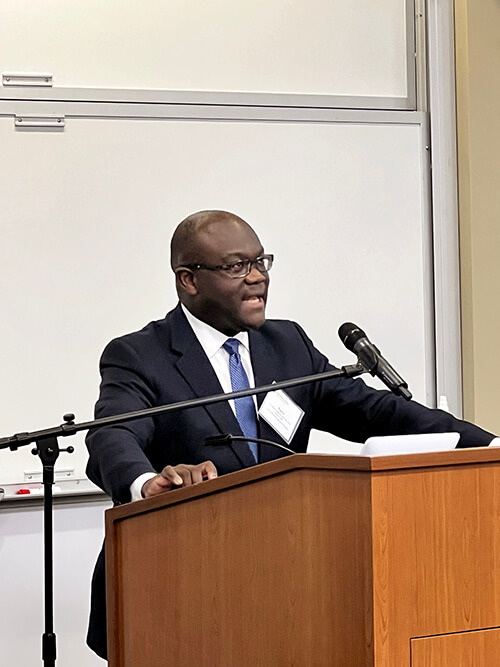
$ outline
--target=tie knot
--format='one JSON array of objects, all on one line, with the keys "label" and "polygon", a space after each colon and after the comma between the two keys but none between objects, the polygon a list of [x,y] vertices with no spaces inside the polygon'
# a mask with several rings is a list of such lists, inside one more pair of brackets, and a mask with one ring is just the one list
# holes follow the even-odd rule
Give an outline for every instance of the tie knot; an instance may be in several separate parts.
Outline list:
[{"label": "tie knot", "polygon": [[234,354],[238,355],[239,351],[239,341],[234,338],[230,338],[226,340],[226,341],[223,345],[224,349],[231,355]]}]

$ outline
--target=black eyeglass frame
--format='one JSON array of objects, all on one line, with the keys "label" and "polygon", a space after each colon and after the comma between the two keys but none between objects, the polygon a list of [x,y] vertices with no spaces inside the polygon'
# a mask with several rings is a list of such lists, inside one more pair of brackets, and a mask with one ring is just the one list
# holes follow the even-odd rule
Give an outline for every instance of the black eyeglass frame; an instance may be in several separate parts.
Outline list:
[{"label": "black eyeglass frame", "polygon": [[[254,266],[257,268],[260,273],[266,273],[272,268],[274,260],[274,254],[264,254],[253,260],[242,259],[235,262],[223,265],[187,264],[182,266],[193,271],[199,270],[222,271],[232,279],[243,278],[250,274]],[[234,268],[241,264],[242,266],[241,272],[233,275],[231,272]],[[264,262],[268,263],[267,268],[258,266],[259,262]]]}]

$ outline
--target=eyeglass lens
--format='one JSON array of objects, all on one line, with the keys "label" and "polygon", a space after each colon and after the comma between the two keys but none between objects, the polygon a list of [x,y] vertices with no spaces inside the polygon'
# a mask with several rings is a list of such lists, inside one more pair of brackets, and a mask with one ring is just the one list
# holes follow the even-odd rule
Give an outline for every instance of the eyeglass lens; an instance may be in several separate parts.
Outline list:
[{"label": "eyeglass lens", "polygon": [[258,257],[256,260],[243,260],[232,265],[230,269],[230,275],[233,277],[243,277],[249,274],[254,266],[261,272],[267,272],[272,266],[272,257],[268,256]]}]

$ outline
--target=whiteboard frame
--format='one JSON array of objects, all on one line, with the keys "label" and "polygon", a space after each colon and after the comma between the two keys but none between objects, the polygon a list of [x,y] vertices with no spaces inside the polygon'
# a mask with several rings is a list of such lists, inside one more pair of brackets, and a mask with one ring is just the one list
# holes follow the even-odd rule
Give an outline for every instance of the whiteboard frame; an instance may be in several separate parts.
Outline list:
[{"label": "whiteboard frame", "polygon": [[7,101],[17,100],[90,103],[165,104],[177,105],[181,104],[200,105],[209,104],[228,107],[275,107],[335,109],[386,110],[416,110],[415,73],[414,68],[408,68],[408,85],[409,93],[407,97],[390,97],[296,94],[252,93],[200,91],[187,91],[87,88],[54,87],[50,88],[26,87],[0,87],[0,100]]},{"label": "whiteboard frame", "polygon": [[273,122],[322,122],[329,123],[336,122],[349,123],[421,125],[427,125],[427,113],[420,111],[376,110],[329,108],[269,107],[258,105],[218,105],[209,103],[194,105],[187,103],[172,104],[174,103],[133,103],[129,104],[108,102],[74,102],[13,100],[7,101],[0,100],[0,116],[33,115],[54,115],[69,118],[99,118],[103,119],[122,118],[130,119],[209,120],[231,121],[235,120]]},{"label": "whiteboard frame", "polygon": [[462,364],[460,268],[459,239],[458,178],[456,115],[454,7],[453,0],[427,0],[428,54],[427,73],[431,144],[432,178],[431,184],[433,215],[436,329],[436,374],[437,396],[443,395],[447,397],[450,411],[459,418],[463,416],[463,387]]},{"label": "whiteboard frame", "polygon": [[[416,54],[424,45],[419,44],[416,35],[416,13],[415,0],[405,0],[406,28],[406,75],[407,95],[403,97],[379,96],[355,96],[330,94],[272,93],[226,91],[137,89],[52,86],[48,87],[3,85],[0,89],[0,100],[7,101],[21,100],[30,101],[83,102],[171,104],[175,105],[184,104],[202,105],[207,104],[227,106],[292,107],[331,109],[396,110],[417,110],[417,95]],[[2,72],[2,74],[26,74],[22,72]]]}]

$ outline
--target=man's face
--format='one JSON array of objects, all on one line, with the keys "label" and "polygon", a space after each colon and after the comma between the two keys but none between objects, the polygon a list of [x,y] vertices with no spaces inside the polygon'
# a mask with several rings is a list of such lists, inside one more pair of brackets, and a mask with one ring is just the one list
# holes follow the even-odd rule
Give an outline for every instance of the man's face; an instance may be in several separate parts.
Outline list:
[{"label": "man's face", "polygon": [[[245,278],[231,278],[223,271],[214,271],[202,269],[193,272],[193,284],[195,292],[190,303],[190,308],[195,316],[230,337],[241,331],[258,328],[265,322],[265,310],[269,280],[268,274],[259,272],[254,266],[251,271]],[[198,248],[201,258],[200,262],[209,266],[225,265],[244,259],[255,259],[263,254],[264,250],[255,232],[243,222],[236,219],[231,221],[212,222],[198,232]]]}]

